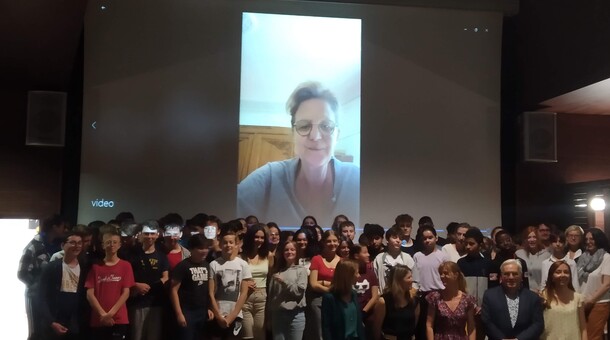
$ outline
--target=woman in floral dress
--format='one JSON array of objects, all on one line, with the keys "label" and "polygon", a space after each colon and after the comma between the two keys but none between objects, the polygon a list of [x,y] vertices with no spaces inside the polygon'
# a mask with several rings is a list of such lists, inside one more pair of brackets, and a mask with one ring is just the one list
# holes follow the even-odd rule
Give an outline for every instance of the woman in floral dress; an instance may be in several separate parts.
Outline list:
[{"label": "woman in floral dress", "polygon": [[428,294],[426,298],[429,305],[426,322],[427,340],[476,340],[475,317],[476,300],[473,296],[466,294],[466,282],[457,264],[450,261],[445,261],[439,267],[439,273],[445,289]]}]

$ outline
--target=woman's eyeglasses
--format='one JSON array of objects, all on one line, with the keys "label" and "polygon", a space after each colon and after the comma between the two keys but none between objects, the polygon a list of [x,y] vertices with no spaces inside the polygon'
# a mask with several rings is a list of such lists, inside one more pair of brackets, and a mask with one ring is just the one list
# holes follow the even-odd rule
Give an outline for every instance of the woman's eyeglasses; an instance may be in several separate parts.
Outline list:
[{"label": "woman's eyeglasses", "polygon": [[300,136],[307,137],[311,132],[314,125],[318,125],[318,130],[321,134],[325,136],[329,136],[333,134],[335,130],[336,126],[334,122],[329,121],[323,122],[319,124],[313,124],[309,121],[303,120],[305,121],[300,121],[296,122],[293,126],[295,130]]}]

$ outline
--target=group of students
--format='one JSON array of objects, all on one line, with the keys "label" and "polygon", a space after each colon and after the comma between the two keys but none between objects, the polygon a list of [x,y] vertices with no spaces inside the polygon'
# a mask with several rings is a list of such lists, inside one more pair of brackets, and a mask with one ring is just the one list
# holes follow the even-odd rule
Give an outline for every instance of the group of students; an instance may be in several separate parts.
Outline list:
[{"label": "group of students", "polygon": [[447,228],[447,239],[439,238],[430,217],[421,217],[415,239],[411,237],[413,218],[407,214],[397,216],[394,225],[388,229],[376,224],[367,224],[356,241],[356,226],[346,216],[338,215],[330,230],[323,230],[312,216],[306,216],[297,232],[283,231],[274,223],[261,224],[254,216],[222,223],[217,217],[200,214],[185,222],[178,214],[169,214],[161,219],[135,223],[132,214],[121,214],[107,224],[97,221],[88,226],[78,225],[67,232],[65,223],[58,215],[43,221],[39,233],[24,250],[18,276],[25,283],[31,339],[149,339],[316,339],[452,339],[602,339],[610,310],[610,260],[608,240],[601,230],[592,227],[585,232],[578,226],[570,226],[563,233],[554,232],[545,224],[524,229],[520,247],[508,232],[498,227],[486,238],[479,229],[464,223],[451,223]]}]

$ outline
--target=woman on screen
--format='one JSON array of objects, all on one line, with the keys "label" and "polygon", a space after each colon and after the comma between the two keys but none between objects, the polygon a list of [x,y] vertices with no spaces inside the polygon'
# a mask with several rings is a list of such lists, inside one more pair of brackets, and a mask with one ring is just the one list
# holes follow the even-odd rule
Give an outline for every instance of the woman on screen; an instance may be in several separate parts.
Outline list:
[{"label": "woman on screen", "polygon": [[311,215],[317,216],[321,225],[327,225],[332,221],[332,217],[340,213],[344,213],[350,216],[358,216],[359,204],[359,169],[355,164],[341,162],[335,158],[334,153],[339,134],[338,115],[338,102],[334,94],[317,82],[307,82],[298,86],[287,101],[287,108],[291,116],[291,124],[293,128],[294,158],[282,161],[268,163],[248,175],[238,186],[238,215],[243,216],[254,213],[262,219],[275,219],[282,225],[296,225],[302,216]]}]

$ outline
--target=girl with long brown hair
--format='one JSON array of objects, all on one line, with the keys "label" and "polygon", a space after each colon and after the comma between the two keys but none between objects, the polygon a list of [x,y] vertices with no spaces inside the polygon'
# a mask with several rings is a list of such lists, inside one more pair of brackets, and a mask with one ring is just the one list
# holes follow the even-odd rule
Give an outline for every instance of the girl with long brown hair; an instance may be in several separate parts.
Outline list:
[{"label": "girl with long brown hair", "polygon": [[349,259],[344,259],[337,264],[329,293],[327,293],[323,296],[322,307],[322,340],[365,340],[364,327],[363,328],[362,316],[358,302],[356,292],[353,288],[359,275],[359,265],[357,261]]},{"label": "girl with long brown hair", "polygon": [[309,287],[306,293],[307,304],[306,313],[306,323],[304,335],[304,340],[318,340],[322,338],[321,329],[321,313],[322,295],[326,293],[330,292],[333,278],[335,273],[335,269],[341,258],[336,254],[339,244],[339,240],[337,234],[330,229],[323,233],[321,242],[322,248],[321,254],[313,257],[311,261],[309,281]]},{"label": "girl with long brown hair", "polygon": [[545,329],[541,339],[562,339],[587,340],[587,335],[583,296],[575,291],[572,282],[572,272],[567,262],[560,260],[553,263],[550,267],[548,273],[548,278],[545,288],[541,293],[544,303],[545,308],[544,313],[544,319]]},{"label": "girl with long brown hair", "polygon": [[274,264],[274,257],[270,256],[267,230],[265,224],[255,224],[250,227],[244,236],[241,257],[248,263],[252,276],[254,284],[250,286],[251,292],[242,308],[243,318],[243,322],[242,339],[261,339],[265,337],[265,309],[267,297],[267,279],[270,269]]},{"label": "girl with long brown hair", "polygon": [[412,285],[413,281],[412,270],[406,265],[398,264],[390,269],[387,285],[383,294],[379,299],[374,308],[373,334],[375,340],[381,340],[382,336],[386,339],[394,340],[399,339],[411,339],[415,333],[415,325],[417,324],[420,312],[419,303],[417,296],[417,291]]},{"label": "girl with long brown hair", "polygon": [[277,272],[272,275],[269,282],[269,300],[268,306],[271,311],[271,319],[273,338],[275,340],[282,340],[286,339],[295,340],[299,340],[302,338],[305,325],[305,315],[304,311],[306,303],[305,298],[305,291],[307,287],[307,269],[302,266],[298,265],[297,250],[297,244],[293,241],[286,241],[278,247]]}]

